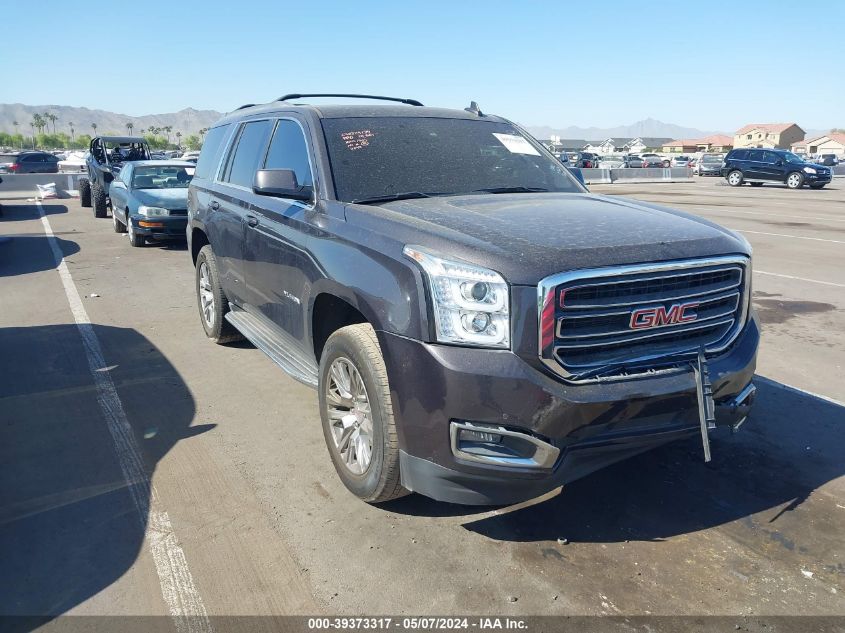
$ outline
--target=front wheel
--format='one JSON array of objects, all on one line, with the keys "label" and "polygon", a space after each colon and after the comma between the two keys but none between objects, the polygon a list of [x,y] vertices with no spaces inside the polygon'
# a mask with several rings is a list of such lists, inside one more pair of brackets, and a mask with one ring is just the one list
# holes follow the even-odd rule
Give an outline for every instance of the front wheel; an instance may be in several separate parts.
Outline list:
[{"label": "front wheel", "polygon": [[321,355],[318,387],[320,411],[324,436],[332,461],[341,480],[350,492],[368,503],[381,503],[403,496],[409,492],[401,486],[398,441],[386,368],[375,332],[371,325],[364,323],[341,328],[330,336]]},{"label": "front wheel", "polygon": [[127,226],[130,245],[133,247],[143,247],[146,242],[145,236],[137,234],[130,218],[128,221]]},{"label": "front wheel", "polygon": [[728,184],[734,187],[739,186],[743,183],[743,173],[737,170],[733,170],[728,174],[727,179]]},{"label": "front wheel", "polygon": [[210,245],[204,245],[197,256],[195,281],[198,306],[202,324],[207,337],[217,344],[223,344],[239,340],[244,337],[225,319],[225,315],[228,310],[228,301],[222,288],[215,256]]},{"label": "front wheel", "polygon": [[96,218],[107,218],[107,197],[105,192],[101,186],[96,182],[91,184],[91,191],[92,205],[94,209],[94,214]]},{"label": "front wheel", "polygon": [[800,189],[804,182],[804,178],[802,174],[798,172],[792,172],[787,176],[786,183],[788,188],[793,189]]}]

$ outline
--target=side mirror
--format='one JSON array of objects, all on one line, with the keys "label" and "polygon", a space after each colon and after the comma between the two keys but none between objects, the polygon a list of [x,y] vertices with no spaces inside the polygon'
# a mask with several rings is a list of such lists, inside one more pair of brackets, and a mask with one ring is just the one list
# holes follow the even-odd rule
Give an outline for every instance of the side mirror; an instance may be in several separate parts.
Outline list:
[{"label": "side mirror", "polygon": [[294,171],[289,169],[263,169],[256,172],[253,185],[253,190],[256,194],[305,201],[311,200],[313,196],[313,187],[299,185]]}]

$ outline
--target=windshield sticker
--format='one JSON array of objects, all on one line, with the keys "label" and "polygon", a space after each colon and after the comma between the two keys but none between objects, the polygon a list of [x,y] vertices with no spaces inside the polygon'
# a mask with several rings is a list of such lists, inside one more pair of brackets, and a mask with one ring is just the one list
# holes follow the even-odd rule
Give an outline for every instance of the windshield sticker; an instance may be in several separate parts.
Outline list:
[{"label": "windshield sticker", "polygon": [[374,133],[370,130],[360,130],[356,131],[345,132],[341,133],[341,137],[349,150],[353,151],[361,149],[369,145],[369,139],[374,138]]},{"label": "windshield sticker", "polygon": [[493,133],[493,136],[497,138],[511,153],[540,156],[539,152],[523,137],[518,135],[514,135],[497,133]]}]

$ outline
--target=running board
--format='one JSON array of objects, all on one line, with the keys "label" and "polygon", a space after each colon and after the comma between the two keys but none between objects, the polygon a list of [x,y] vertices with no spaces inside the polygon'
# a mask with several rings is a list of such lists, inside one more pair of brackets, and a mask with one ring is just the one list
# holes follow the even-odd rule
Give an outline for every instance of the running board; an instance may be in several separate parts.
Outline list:
[{"label": "running board", "polygon": [[297,343],[285,333],[272,329],[259,318],[230,303],[230,309],[225,315],[226,320],[230,322],[240,333],[278,365],[290,376],[303,384],[316,388],[318,381],[318,367],[314,360],[308,358],[297,350]]}]

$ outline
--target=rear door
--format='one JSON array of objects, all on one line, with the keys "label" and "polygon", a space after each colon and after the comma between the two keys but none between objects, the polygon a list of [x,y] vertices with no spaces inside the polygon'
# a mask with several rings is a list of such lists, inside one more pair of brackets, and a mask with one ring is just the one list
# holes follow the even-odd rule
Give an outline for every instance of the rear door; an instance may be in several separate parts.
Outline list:
[{"label": "rear door", "polygon": [[43,162],[40,154],[26,154],[20,158],[19,165],[20,163],[20,168],[17,173],[39,173],[43,167]]},{"label": "rear door", "polygon": [[[304,299],[307,287],[318,275],[316,265],[308,250],[309,237],[314,231],[313,222],[317,214],[313,203],[267,196],[258,196],[247,218],[246,276],[248,281],[250,308],[290,336],[298,345],[305,346],[307,328],[304,319]],[[266,157],[258,167],[266,169],[289,169],[294,171],[299,185],[315,186],[311,151],[306,140],[305,123],[292,117],[276,121]]]},{"label": "rear door", "polygon": [[756,149],[747,150],[746,158],[740,161],[741,165],[740,169],[742,170],[745,179],[765,179],[764,162],[763,164],[764,151]]},{"label": "rear door", "polygon": [[264,157],[272,128],[272,121],[263,119],[242,122],[237,130],[209,202],[209,212],[206,222],[209,238],[218,262],[221,282],[228,298],[241,306],[247,302],[247,292],[244,261],[245,249],[246,216],[257,197],[251,190],[255,172]]}]

